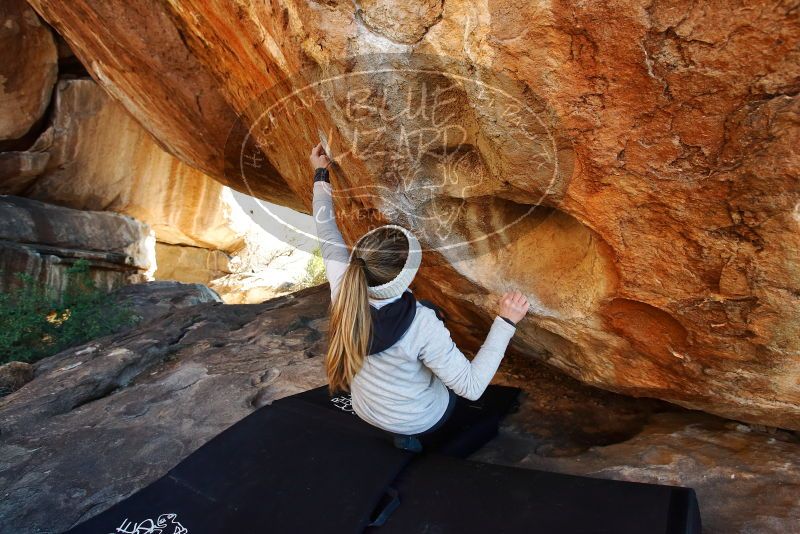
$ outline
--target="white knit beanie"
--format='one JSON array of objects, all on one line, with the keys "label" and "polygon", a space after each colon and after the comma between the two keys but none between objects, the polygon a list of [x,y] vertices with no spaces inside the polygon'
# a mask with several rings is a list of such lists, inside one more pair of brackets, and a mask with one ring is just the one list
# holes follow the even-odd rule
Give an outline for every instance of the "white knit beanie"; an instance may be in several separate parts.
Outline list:
[{"label": "white knit beanie", "polygon": [[[368,292],[369,296],[376,299],[385,299],[401,295],[408,287],[413,280],[420,265],[422,254],[420,243],[413,233],[401,226],[395,225],[384,225],[368,232],[358,240],[359,242],[367,236],[379,230],[389,228],[401,231],[406,237],[409,245],[408,254],[403,268],[399,274],[393,279],[383,284],[376,286],[368,286]],[[350,253],[350,261],[352,261],[355,247]]]}]

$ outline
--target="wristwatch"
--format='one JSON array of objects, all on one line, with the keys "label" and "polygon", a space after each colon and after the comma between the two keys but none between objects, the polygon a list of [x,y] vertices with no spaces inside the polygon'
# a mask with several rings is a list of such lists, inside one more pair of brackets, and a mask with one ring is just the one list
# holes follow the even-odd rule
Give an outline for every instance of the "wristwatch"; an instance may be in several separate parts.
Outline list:
[{"label": "wristwatch", "polygon": [[327,168],[316,168],[314,176],[314,182],[322,181],[330,183],[329,176],[329,172]]},{"label": "wristwatch", "polygon": [[501,316],[499,317],[509,324],[515,327],[516,325],[516,323],[515,323],[509,319],[505,317]]}]

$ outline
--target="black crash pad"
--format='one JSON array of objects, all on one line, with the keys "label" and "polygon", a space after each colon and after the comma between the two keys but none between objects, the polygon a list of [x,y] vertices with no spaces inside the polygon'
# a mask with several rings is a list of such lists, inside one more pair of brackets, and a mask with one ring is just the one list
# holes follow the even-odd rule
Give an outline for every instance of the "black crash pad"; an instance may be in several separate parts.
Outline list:
[{"label": "black crash pad", "polygon": [[434,454],[419,457],[405,469],[394,486],[399,493],[400,505],[382,527],[368,531],[381,534],[429,532],[438,534],[459,533],[491,533],[592,534],[699,534],[701,530],[698,506],[694,490],[687,488],[599,479],[500,466],[450,458]]},{"label": "black crash pad", "polygon": [[[69,532],[103,534],[113,532],[125,522],[142,523],[165,514],[175,514],[177,521],[192,534],[234,532],[362,532],[386,488],[410,459],[411,455],[387,445],[379,436],[370,436],[343,428],[314,413],[301,416],[276,406],[258,410],[205,444],[156,482]],[[173,534],[173,530],[165,530],[163,534]]]},{"label": "black crash pad", "polygon": [[[361,532],[386,502],[386,491],[414,455],[392,447],[390,435],[362,421],[354,415],[345,396],[329,398],[325,386],[279,400],[250,414],[198,449],[154,483],[69,531],[74,534],[144,532],[160,520],[164,525],[158,534],[215,534],[225,532],[255,533],[260,532]],[[459,403],[452,417],[453,424],[445,426],[424,440],[426,451],[440,451],[463,455],[475,450],[495,435],[500,417],[515,405],[518,389],[491,386],[479,401]]]}]

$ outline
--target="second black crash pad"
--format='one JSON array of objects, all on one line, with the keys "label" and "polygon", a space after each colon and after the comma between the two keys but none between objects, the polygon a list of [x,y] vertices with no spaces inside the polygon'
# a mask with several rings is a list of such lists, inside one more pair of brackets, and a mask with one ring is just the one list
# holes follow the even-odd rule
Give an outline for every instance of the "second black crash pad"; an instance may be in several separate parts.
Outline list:
[{"label": "second black crash pad", "polygon": [[[393,501],[390,486],[414,455],[393,447],[388,434],[363,422],[353,414],[346,396],[329,397],[324,387],[281,399],[250,414],[195,451],[161,478],[105,511],[70,530],[73,534],[87,534],[158,532],[162,534],[215,534],[229,532],[255,533],[262,532],[362,532]],[[463,456],[475,450],[495,435],[500,418],[514,406],[519,392],[514,388],[491,386],[479,401],[459,403],[452,417],[452,423],[422,440],[425,449]]]},{"label": "second black crash pad", "polygon": [[394,485],[401,503],[381,528],[368,531],[381,534],[429,532],[439,534],[464,533],[619,534],[700,534],[701,526],[698,505],[694,491],[689,488],[608,480],[501,466],[451,458],[435,454],[419,457],[403,471]]}]

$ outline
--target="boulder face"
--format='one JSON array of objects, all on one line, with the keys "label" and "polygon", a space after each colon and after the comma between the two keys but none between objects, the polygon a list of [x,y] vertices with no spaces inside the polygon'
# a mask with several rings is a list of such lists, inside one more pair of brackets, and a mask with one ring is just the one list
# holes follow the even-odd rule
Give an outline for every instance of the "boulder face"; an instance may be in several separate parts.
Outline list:
[{"label": "boulder face", "polygon": [[279,2],[237,6],[186,0],[155,5],[143,0],[31,0],[31,5],[66,38],[96,80],[115,97],[172,153],[236,188],[291,207],[309,210],[311,193],[307,153],[321,137],[337,160],[333,179],[345,237],[353,241],[372,224],[391,220],[413,227],[428,249],[414,291],[446,308],[455,337],[467,347],[479,344],[501,291],[515,287],[527,294],[533,309],[519,326],[512,350],[547,362],[588,383],[633,395],[657,397],[689,407],[758,423],[800,429],[800,325],[795,316],[800,299],[800,207],[798,110],[800,22],[790,6],[776,0],[754,7],[744,2],[724,8],[686,2],[528,3],[423,2],[418,10],[390,0],[363,2]]},{"label": "boulder face", "polygon": [[[27,150],[0,152],[0,193],[19,195],[80,210],[107,211],[125,214],[147,223],[155,234],[156,279],[206,283],[223,276],[240,280],[259,267],[259,253],[271,235],[261,229],[235,198],[232,191],[213,179],[164,151],[127,111],[89,78],[67,78],[59,81],[54,92],[48,126]],[[264,296],[253,293],[244,283],[239,285],[228,284],[220,287],[227,300],[247,300]],[[273,295],[276,284],[268,284]]]},{"label": "boulder face", "polygon": [[185,282],[208,284],[213,280],[231,273],[229,265],[229,257],[221,251],[189,246],[173,245],[161,243],[157,243],[155,250],[158,268],[155,274],[155,280],[179,280]]},{"label": "boulder face", "polygon": [[50,97],[57,75],[58,52],[53,36],[25,0],[5,0],[0,7],[0,142],[17,139],[25,135],[43,115],[50,101]]},{"label": "boulder face", "polygon": [[88,260],[90,274],[99,288],[110,289],[128,283],[144,281],[154,267],[153,244],[149,227],[141,222],[129,217],[114,213],[75,210],[19,197],[0,195],[0,291],[4,292],[21,283],[15,278],[15,273],[25,273],[59,292],[65,291],[68,280],[66,270],[79,259]]},{"label": "boulder face", "polygon": [[109,295],[109,300],[112,305],[121,305],[127,307],[139,318],[142,325],[183,308],[211,302],[221,303],[222,301],[219,295],[205,285],[199,284],[190,284],[172,281],[152,281],[139,284],[126,285],[116,290]]},{"label": "boulder face", "polygon": [[26,197],[83,210],[101,210],[122,213],[147,222],[155,232],[158,242],[232,251],[242,247],[242,238],[229,220],[229,209],[223,199],[222,185],[162,150],[121,105],[112,99],[91,79],[60,80],[55,91],[51,125],[26,153],[47,155],[47,164],[25,187],[9,193],[24,193]]},{"label": "boulder face", "polygon": [[[162,143],[169,138],[169,151],[208,174],[220,176],[224,165],[221,148],[224,144],[230,127],[236,119],[236,114],[228,102],[218,93],[216,80],[195,56],[187,49],[180,31],[174,24],[169,7],[150,3],[98,2],[92,5],[72,3],[68,6],[54,6],[64,8],[57,29],[92,75],[97,80]],[[75,46],[82,40],[71,29],[78,31],[97,25],[108,25],[101,29],[115,39],[110,48],[94,50],[95,54],[85,54],[83,46]],[[278,173],[270,171],[265,174],[262,192],[284,186]],[[170,82],[150,84],[149,90],[138,84],[136,80],[162,78],[167,72]],[[300,204],[289,194],[279,195],[287,203]],[[151,35],[158,35],[159,45],[153,48]],[[32,6],[38,11],[52,8],[46,5]],[[129,95],[129,91],[137,92],[136,96]],[[116,79],[120,83],[106,83]]]}]

